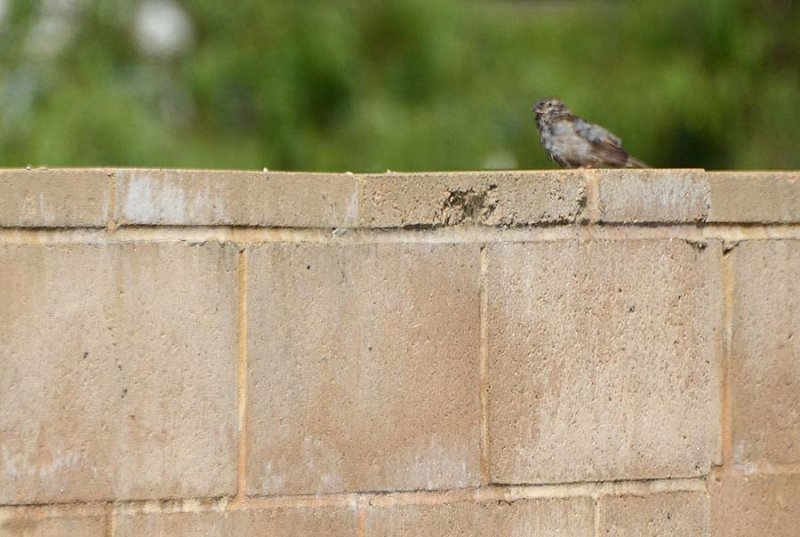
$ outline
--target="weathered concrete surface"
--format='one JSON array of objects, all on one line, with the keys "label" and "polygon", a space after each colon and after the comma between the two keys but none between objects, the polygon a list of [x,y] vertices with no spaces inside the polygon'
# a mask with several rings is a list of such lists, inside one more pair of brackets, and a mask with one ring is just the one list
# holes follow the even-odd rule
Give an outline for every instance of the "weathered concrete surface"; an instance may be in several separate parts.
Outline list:
[{"label": "weathered concrete surface", "polygon": [[118,184],[117,211],[119,224],[164,225],[219,225],[330,228],[356,226],[358,215],[358,194],[356,178],[351,175],[335,174],[193,171],[132,169],[115,171]]},{"label": "weathered concrete surface", "polygon": [[711,516],[709,496],[704,492],[672,492],[641,496],[630,495],[601,497],[598,501],[598,536],[619,537],[665,537],[680,536],[707,537],[711,535]]},{"label": "weathered concrete surface", "polygon": [[720,481],[711,481],[714,537],[796,537],[800,528],[800,473],[783,475],[759,475],[732,477],[727,477]]},{"label": "weathered concrete surface", "polygon": [[101,169],[33,170],[0,170],[0,227],[102,227],[112,218],[122,225],[168,226],[261,226],[283,228],[365,228],[430,227],[477,224],[488,226],[521,226],[566,224],[596,219],[601,223],[658,225],[673,224],[800,224],[800,172],[707,172],[697,169],[604,170],[564,170],[358,174],[197,170],[135,169],[105,170]]},{"label": "weathered concrete surface", "polygon": [[587,173],[597,174],[599,191],[599,221],[611,223],[690,223],[701,222],[707,217],[710,203],[709,185],[704,171],[699,169],[677,169],[673,170],[654,169],[650,170],[598,170]]},{"label": "weathered concrete surface", "polygon": [[235,248],[216,245],[159,244],[0,245],[0,428],[0,504],[217,495],[233,493],[236,477],[236,319]]},{"label": "weathered concrete surface", "polygon": [[157,513],[134,515],[123,515],[116,518],[114,537],[162,536],[179,537],[192,537],[200,535],[207,537],[250,536],[315,537],[355,537],[357,533],[357,513],[353,507],[319,508],[258,509],[224,512]]},{"label": "weathered concrete surface", "polygon": [[698,476],[708,472],[718,438],[716,360],[720,298],[718,244],[702,248],[679,240],[633,241],[558,242],[490,245],[488,274],[489,434],[491,480],[500,483],[543,483]]},{"label": "weathered concrete surface", "polygon": [[567,223],[575,221],[585,205],[585,196],[582,171],[553,171],[549,172],[525,172],[394,174],[361,176],[360,221],[362,226],[371,228],[471,224],[511,226],[519,225]]},{"label": "weathered concrete surface", "polygon": [[697,170],[600,170],[383,174],[373,175],[151,170],[0,170],[0,535],[359,535],[604,535],[795,536],[800,525],[800,342],[800,283],[800,172],[704,172]]},{"label": "weathered concrete surface", "polygon": [[752,241],[740,244],[729,255],[733,256],[734,278],[731,358],[730,356],[733,459],[735,463],[747,467],[756,464],[800,464],[800,298],[800,241]]},{"label": "weathered concrete surface", "polygon": [[247,486],[249,494],[292,494],[368,490],[430,489],[474,486],[479,483],[478,335],[479,331],[479,245],[377,244],[358,246],[278,244],[253,248],[249,255],[248,284],[248,467]]},{"label": "weathered concrete surface", "polygon": [[446,537],[518,536],[555,537],[594,537],[593,513],[595,508],[590,498],[570,498],[565,499],[546,499],[520,500],[513,502],[459,503],[440,505],[411,505],[372,509],[367,514],[365,537],[398,537],[412,535]]},{"label": "weathered concrete surface", "polygon": [[0,227],[102,227],[106,225],[111,209],[109,172],[101,170],[0,170]]},{"label": "weathered concrete surface", "polygon": [[800,223],[800,172],[754,172],[707,172],[707,176],[711,187],[711,207],[708,222],[748,223]]}]

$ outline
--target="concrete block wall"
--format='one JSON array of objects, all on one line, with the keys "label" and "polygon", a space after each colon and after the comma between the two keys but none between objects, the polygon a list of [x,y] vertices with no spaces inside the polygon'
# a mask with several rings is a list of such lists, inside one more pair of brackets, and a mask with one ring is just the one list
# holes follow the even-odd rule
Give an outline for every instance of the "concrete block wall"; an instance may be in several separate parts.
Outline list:
[{"label": "concrete block wall", "polygon": [[0,536],[258,535],[367,537],[413,535],[654,536],[797,536],[800,524],[800,173],[683,170],[495,172],[366,175],[125,169],[99,170],[0,170]]}]

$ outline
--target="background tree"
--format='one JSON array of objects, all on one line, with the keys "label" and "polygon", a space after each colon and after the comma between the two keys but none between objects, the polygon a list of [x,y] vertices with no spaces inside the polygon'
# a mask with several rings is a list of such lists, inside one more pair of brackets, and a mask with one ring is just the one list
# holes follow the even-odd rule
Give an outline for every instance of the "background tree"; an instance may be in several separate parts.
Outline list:
[{"label": "background tree", "polygon": [[0,166],[143,166],[361,171],[552,167],[538,146],[530,105],[543,96],[560,96],[578,114],[604,125],[622,137],[630,152],[659,167],[800,168],[800,16],[796,0],[695,0],[516,2],[452,2],[424,0],[266,2],[262,0],[0,0]]}]

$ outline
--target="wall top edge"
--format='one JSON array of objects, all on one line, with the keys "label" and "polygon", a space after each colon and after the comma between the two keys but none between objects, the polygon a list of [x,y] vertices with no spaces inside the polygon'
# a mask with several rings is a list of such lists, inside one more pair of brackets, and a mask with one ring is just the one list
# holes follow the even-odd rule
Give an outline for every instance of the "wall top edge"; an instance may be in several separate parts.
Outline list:
[{"label": "wall top edge", "polygon": [[35,168],[0,170],[0,228],[20,228],[152,226],[236,226],[314,228],[380,228],[437,227],[470,224],[507,227],[570,224],[800,224],[800,171],[707,171],[700,169],[592,170],[533,170],[404,172],[390,171],[378,174],[143,168]]}]

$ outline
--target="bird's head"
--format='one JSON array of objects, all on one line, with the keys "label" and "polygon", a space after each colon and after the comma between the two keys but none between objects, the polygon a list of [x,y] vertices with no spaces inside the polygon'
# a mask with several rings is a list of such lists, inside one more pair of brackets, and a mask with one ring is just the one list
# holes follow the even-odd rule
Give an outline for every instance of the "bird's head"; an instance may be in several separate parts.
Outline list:
[{"label": "bird's head", "polygon": [[544,116],[546,117],[553,116],[568,112],[568,110],[565,105],[560,99],[550,98],[539,100],[533,107],[533,111],[537,116]]}]

